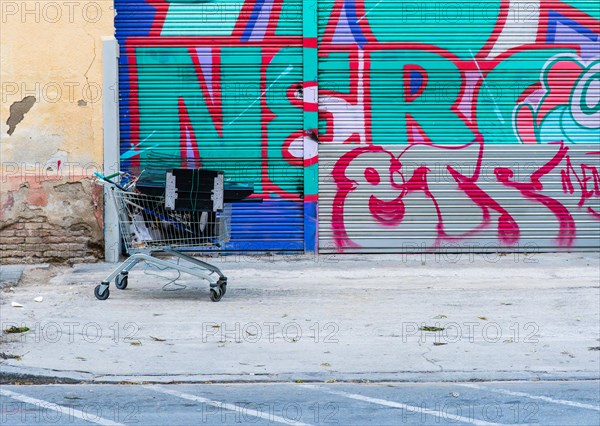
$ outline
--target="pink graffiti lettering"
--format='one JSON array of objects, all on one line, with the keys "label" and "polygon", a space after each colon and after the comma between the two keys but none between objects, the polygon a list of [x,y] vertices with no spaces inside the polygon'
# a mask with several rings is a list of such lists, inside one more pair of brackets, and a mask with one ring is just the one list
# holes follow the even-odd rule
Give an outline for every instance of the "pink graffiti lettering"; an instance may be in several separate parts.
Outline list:
[{"label": "pink graffiti lettering", "polygon": [[567,155],[568,148],[561,143],[561,147],[554,157],[540,168],[531,174],[529,182],[517,182],[513,180],[514,173],[511,169],[503,167],[496,168],[494,172],[499,182],[508,187],[514,188],[518,190],[527,198],[545,205],[556,217],[559,223],[559,233],[557,241],[559,245],[568,247],[572,246],[576,236],[576,225],[574,220],[568,209],[555,199],[540,193],[544,188],[541,178],[549,173],[557,167]]},{"label": "pink graffiti lettering", "polygon": [[[581,164],[581,177],[577,172],[572,164],[570,157],[566,156],[566,164],[565,168],[561,170],[561,177],[563,192],[566,194],[575,194],[575,188],[572,181],[571,174],[575,177],[579,188],[581,192],[581,196],[578,205],[581,208],[586,206],[587,202],[595,198],[600,198],[600,174],[597,167],[586,164]],[[600,220],[600,213],[591,206],[587,206],[587,210],[590,215],[597,220]],[[600,156],[600,152],[590,152],[586,155],[595,156]]]},{"label": "pink graffiti lettering", "polygon": [[[447,214],[441,204],[443,197],[448,202],[448,196],[442,195],[433,190],[430,183],[433,167],[426,164],[417,164],[411,169],[408,165],[409,158],[408,153],[425,145],[421,144],[410,145],[397,156],[380,146],[365,146],[351,150],[342,156],[336,164],[332,173],[337,189],[333,204],[332,227],[335,242],[340,250],[362,246],[349,235],[346,222],[346,203],[351,194],[356,192],[362,196],[354,196],[351,206],[354,211],[361,208],[358,203],[364,203],[373,222],[390,231],[404,225],[409,218],[415,219],[418,212],[411,210],[410,196],[419,193],[432,203],[436,219],[436,239],[431,248],[439,247],[442,242],[457,241],[477,236],[494,225],[500,244],[511,246],[518,244],[522,237],[522,230],[514,215],[502,206],[503,201],[490,193],[492,189],[502,194],[502,187],[516,190],[524,199],[546,207],[556,219],[558,224],[556,243],[562,247],[573,247],[576,237],[576,222],[571,211],[545,187],[544,179],[551,174],[558,176],[562,184],[563,192],[568,195],[576,194],[576,187],[582,192],[576,207],[595,220],[600,220],[600,214],[588,202],[600,198],[600,175],[597,167],[589,164],[581,164],[578,172],[573,165],[568,146],[563,143],[551,144],[559,149],[550,158],[521,180],[511,167],[493,165],[493,180],[487,182],[482,177],[485,166],[492,163],[485,159],[483,137],[479,136],[471,143],[457,147],[427,145],[442,155],[446,152],[454,151],[465,152],[477,148],[477,155],[472,164],[472,174],[465,175],[454,164],[447,164],[444,169],[448,172],[451,180],[444,188],[452,188],[452,180],[460,193],[464,194],[480,211],[481,219],[469,221],[469,229],[451,233],[447,229]],[[600,153],[593,152],[586,154],[597,157]],[[371,194],[365,197],[362,193],[371,190]],[[497,217],[497,223],[493,225],[493,214]]]},{"label": "pink graffiti lettering", "polygon": [[447,169],[458,184],[458,186],[480,208],[483,214],[482,223],[470,234],[473,234],[487,227],[491,222],[491,215],[490,210],[498,212],[500,216],[498,220],[498,237],[503,245],[513,245],[518,242],[520,234],[519,226],[510,214],[496,201],[484,191],[476,183],[480,176],[483,159],[484,147],[482,136],[478,136],[476,140],[479,144],[479,152],[476,167],[473,175],[469,179],[460,173],[453,167],[449,165]]}]

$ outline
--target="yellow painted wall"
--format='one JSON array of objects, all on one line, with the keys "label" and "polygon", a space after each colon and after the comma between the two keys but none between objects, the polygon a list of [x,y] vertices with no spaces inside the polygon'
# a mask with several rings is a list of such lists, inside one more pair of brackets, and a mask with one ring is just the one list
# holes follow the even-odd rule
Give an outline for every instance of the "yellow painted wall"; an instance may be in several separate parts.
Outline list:
[{"label": "yellow painted wall", "polygon": [[[114,8],[112,0],[80,1],[16,1],[0,0],[0,131],[1,153],[0,230],[8,223],[26,222],[32,210],[35,216],[44,217],[54,226],[60,226],[61,219],[62,191],[53,191],[53,186],[85,180],[80,194],[68,191],[70,197],[89,198],[89,215],[101,222],[97,209],[97,199],[93,201],[89,191],[94,192],[86,178],[102,164],[103,142],[102,115],[102,37],[114,35]],[[9,136],[7,122],[11,114],[11,106],[28,96],[35,96],[35,102]],[[95,223],[90,233],[97,236],[102,223]],[[86,208],[80,205],[76,214],[85,214]],[[62,215],[70,214],[68,207]]]},{"label": "yellow painted wall", "polygon": [[[77,2],[33,1],[24,2],[0,0],[0,8],[2,12],[0,33],[1,45],[1,65],[0,78],[2,90],[0,113],[2,121],[2,160],[28,164],[37,163],[44,164],[60,151],[65,151],[69,162],[89,163],[102,161],[102,66],[101,37],[114,34],[114,10],[112,1]],[[12,136],[8,135],[6,121],[10,114],[9,108],[13,102],[18,101],[29,95],[36,96],[36,103],[17,126]]]}]

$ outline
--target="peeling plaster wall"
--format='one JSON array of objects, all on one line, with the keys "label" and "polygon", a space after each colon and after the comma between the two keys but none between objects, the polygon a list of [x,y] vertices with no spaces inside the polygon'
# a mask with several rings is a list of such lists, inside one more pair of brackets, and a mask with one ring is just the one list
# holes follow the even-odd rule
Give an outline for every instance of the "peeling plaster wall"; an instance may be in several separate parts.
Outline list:
[{"label": "peeling plaster wall", "polygon": [[94,186],[90,177],[94,171],[101,169],[103,146],[102,115],[102,36],[114,34],[113,1],[77,2],[36,1],[32,2],[3,2],[0,30],[0,153],[1,157],[0,222],[0,263],[68,262],[93,261],[103,256],[101,192]]},{"label": "peeling plaster wall", "polygon": [[23,182],[18,190],[6,192],[3,197],[1,209],[2,228],[0,232],[2,239],[0,254],[3,263],[12,263],[81,262],[94,261],[101,257],[103,252],[102,240],[101,189],[86,178],[76,181],[61,178],[54,180],[45,180],[37,183]]}]

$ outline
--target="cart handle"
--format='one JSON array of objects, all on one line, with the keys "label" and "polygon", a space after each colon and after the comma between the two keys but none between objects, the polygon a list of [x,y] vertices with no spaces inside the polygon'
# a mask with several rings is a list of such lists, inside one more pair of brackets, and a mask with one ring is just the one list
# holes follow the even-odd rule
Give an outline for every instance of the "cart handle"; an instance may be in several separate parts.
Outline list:
[{"label": "cart handle", "polygon": [[121,174],[121,172],[114,173],[110,175],[106,176],[98,172],[94,172],[94,175],[104,180],[110,181]]},{"label": "cart handle", "polygon": [[94,175],[100,179],[113,185],[123,191],[127,191],[127,189],[126,189],[117,183],[112,180],[114,178],[121,175],[121,173],[120,172],[112,174],[108,176],[106,176],[98,172],[94,172]]}]

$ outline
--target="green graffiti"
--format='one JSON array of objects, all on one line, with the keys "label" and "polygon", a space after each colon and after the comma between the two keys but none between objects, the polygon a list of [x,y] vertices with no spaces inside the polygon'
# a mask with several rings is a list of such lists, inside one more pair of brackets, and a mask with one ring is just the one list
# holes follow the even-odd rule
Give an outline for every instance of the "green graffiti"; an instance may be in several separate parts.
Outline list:
[{"label": "green graffiti", "polygon": [[[282,155],[282,149],[286,140],[295,132],[302,132],[303,126],[302,89],[302,48],[286,48],[279,51],[270,62],[267,68],[266,79],[266,97],[268,109],[273,115],[272,119],[268,121],[268,168],[270,180],[285,192],[296,194],[302,194],[303,170],[301,163],[293,167]],[[292,105],[291,101],[288,96],[298,96],[299,105]]]},{"label": "green graffiti", "polygon": [[241,10],[245,2],[244,0],[230,0],[226,2],[221,1],[203,0],[172,0],[162,29],[161,36],[230,36],[237,21]]},{"label": "green graffiti", "polygon": [[275,35],[280,36],[302,36],[303,18],[303,2],[296,0],[286,0],[282,2],[282,8],[277,25]]},{"label": "green graffiti", "polygon": [[[329,53],[326,60],[321,59],[319,63],[318,77],[319,81],[319,91],[325,104],[330,104],[336,101],[329,98],[329,93],[333,92],[337,94],[343,94],[348,95],[350,92],[350,85],[351,79],[349,54],[344,52],[333,52]],[[324,114],[319,114],[319,135],[327,135],[327,116]]]},{"label": "green graffiti", "polygon": [[557,49],[529,50],[516,53],[505,59],[485,76],[485,80],[480,86],[477,103],[477,121],[479,125],[479,130],[488,144],[521,143],[513,130],[513,111],[519,98],[527,88],[540,81],[540,72],[551,57],[564,53],[577,53],[573,50],[555,48]]},{"label": "green graffiti", "polygon": [[[254,181],[257,192],[270,191],[274,188],[262,188],[262,173],[268,173],[270,181],[282,190],[292,194],[302,194],[303,168],[301,162],[293,167],[283,156],[282,150],[286,141],[296,132],[302,133],[303,126],[302,89],[302,48],[283,48],[270,62],[266,71],[266,82],[261,86],[262,57],[264,53],[260,47],[227,47],[220,50],[220,86],[212,89],[223,97],[216,108],[222,115],[222,119],[216,117],[209,107],[208,93],[200,86],[197,70],[187,48],[137,48],[140,127],[140,143],[138,147],[142,168],[160,168],[179,167],[182,163],[182,122],[185,118],[180,110],[183,100],[198,149],[203,168],[224,170],[227,177],[239,181]],[[296,88],[300,98],[300,105],[293,105],[288,97],[289,88]],[[263,125],[267,126],[266,140],[267,158],[263,157]],[[222,136],[217,129],[217,122],[221,123]],[[263,103],[266,103],[267,111],[263,111]]]},{"label": "green graffiti", "polygon": [[[471,52],[479,52],[488,41],[495,28],[501,13],[501,0],[488,0],[481,2],[455,2],[451,1],[439,2],[420,2],[409,0],[397,0],[392,3],[378,0],[365,0],[357,3],[362,3],[362,8],[348,9],[348,24],[355,34],[370,31],[378,43],[420,43],[438,47],[447,50],[464,59],[471,58]],[[332,9],[329,1],[323,7],[324,13]]]},{"label": "green graffiti", "polygon": [[[353,7],[349,7],[341,14],[342,20],[347,17],[349,30],[358,44],[364,44],[369,33],[373,35],[376,42],[383,43],[420,43],[443,48],[464,59],[470,58],[472,52],[478,52],[485,46],[496,27],[501,11],[501,0],[489,0],[482,2],[457,2],[453,1],[437,2],[421,2],[409,0],[397,0],[391,3],[379,0],[365,0],[348,2]],[[333,0],[321,0],[319,4],[318,18],[319,26],[318,38],[321,42],[327,32],[330,36],[337,26],[337,22],[333,22],[331,27],[327,27],[337,2]]]},{"label": "green graffiti", "polygon": [[[600,107],[594,88],[600,78],[600,73],[593,71],[600,66],[600,61],[594,61],[588,65],[576,57],[569,55],[560,55],[548,62],[544,68],[542,81],[544,94],[535,108],[525,100],[515,108],[514,119],[517,135],[522,143],[549,143],[562,141],[572,143],[593,143],[599,140],[598,131],[600,124],[598,114]],[[577,70],[581,70],[578,80],[562,80],[555,77],[565,70]],[[536,140],[530,140],[532,128]],[[519,128],[526,129],[523,135],[519,132]],[[570,98],[564,98],[567,91]]]},{"label": "green graffiti", "polygon": [[[169,7],[160,36],[232,36],[234,29],[239,22],[248,20],[252,16],[253,10],[244,9],[248,1],[240,0],[217,1],[213,0],[168,0]],[[302,36],[302,28],[303,8],[301,0],[286,0],[281,2],[281,10],[275,31],[276,36]],[[264,21],[259,24],[252,24],[268,26]]]},{"label": "green graffiti", "polygon": [[570,143],[597,143],[599,136],[597,130],[587,129],[578,125],[571,115],[570,109],[565,106],[559,106],[545,116],[537,131],[539,143],[555,143],[560,141]]},{"label": "green graffiti", "polygon": [[261,135],[261,103],[256,101],[260,93],[261,48],[235,48],[221,49],[222,138],[218,133],[199,82],[192,59],[187,48],[137,48],[137,55],[140,126],[140,157],[142,168],[147,167],[180,167],[181,161],[179,100],[183,98],[197,142],[203,168],[224,170],[227,176],[242,181],[252,181],[259,185],[258,189],[260,193],[261,147],[257,140]]},{"label": "green graffiti", "polygon": [[592,106],[589,106],[587,102],[588,98],[592,99],[595,92],[600,85],[600,72],[595,72],[585,83],[582,92],[583,92],[580,100],[579,101],[579,106],[582,112],[588,115],[593,115],[600,111],[600,99],[597,99],[596,103]]},{"label": "green graffiti", "polygon": [[318,8],[317,12],[313,15],[317,19],[314,21],[312,21],[317,23],[318,39],[320,43],[323,39],[323,37],[333,10],[335,0],[318,0]]},{"label": "green graffiti", "polygon": [[[434,53],[416,50],[388,50],[371,53],[371,99],[373,144],[392,143],[409,143],[409,128],[410,120],[421,128],[433,143],[440,144],[464,143],[473,139],[474,134],[452,108],[461,93],[462,77],[457,67],[449,60]],[[425,74],[424,87],[421,93],[410,95],[410,79],[406,77],[410,71],[409,65],[418,65]]]}]

